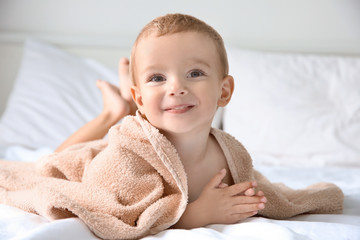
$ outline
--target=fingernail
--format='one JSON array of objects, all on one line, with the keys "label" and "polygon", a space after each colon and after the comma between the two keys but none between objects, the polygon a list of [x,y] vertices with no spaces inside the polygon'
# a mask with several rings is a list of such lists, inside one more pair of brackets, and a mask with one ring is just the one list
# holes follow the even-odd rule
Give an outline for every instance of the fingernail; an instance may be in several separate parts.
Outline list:
[{"label": "fingernail", "polygon": [[260,200],[261,202],[266,203],[267,201],[266,197],[262,197]]},{"label": "fingernail", "polygon": [[252,186],[255,187],[257,186],[257,183],[256,182],[252,182]]},{"label": "fingernail", "polygon": [[262,203],[261,202],[258,206],[259,209],[264,209],[265,207],[266,206]]}]

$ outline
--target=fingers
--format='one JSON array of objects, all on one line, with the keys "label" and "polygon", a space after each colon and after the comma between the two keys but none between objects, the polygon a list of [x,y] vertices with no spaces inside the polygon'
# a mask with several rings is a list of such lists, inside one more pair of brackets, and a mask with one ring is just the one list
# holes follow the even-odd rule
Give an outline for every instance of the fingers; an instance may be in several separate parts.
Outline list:
[{"label": "fingers", "polygon": [[257,214],[259,210],[261,210],[265,208],[265,206],[262,202],[261,204],[256,204],[240,205],[233,209],[233,212],[229,217],[230,222],[228,223],[234,223],[239,222],[239,221],[255,215]]},{"label": "fingers", "polygon": [[221,182],[224,178],[226,174],[226,169],[223,169],[217,173],[209,182],[207,185],[207,187],[212,188],[217,188],[219,187],[222,188],[220,187],[221,185],[223,189],[224,187],[224,185],[222,184],[226,184]]},{"label": "fingers", "polygon": [[252,189],[257,186],[256,182],[242,182],[233,185],[227,188],[228,192],[231,196],[233,196],[245,193],[247,191],[248,195],[251,196],[255,194],[255,190],[253,193],[250,189]]},{"label": "fingers", "polygon": [[262,196],[263,197],[255,196],[235,196],[237,197],[233,197],[233,205],[248,204],[255,204],[266,203],[267,201],[266,197]]},{"label": "fingers", "polygon": [[264,193],[262,191],[258,191],[256,194],[256,196],[260,196],[260,197],[264,196]]},{"label": "fingers", "polygon": [[253,212],[261,210],[265,208],[265,204],[263,203],[255,203],[253,204],[241,204],[234,206],[233,211],[235,213],[246,213]]},{"label": "fingers", "polygon": [[265,208],[265,204],[263,203],[259,203],[255,204],[245,204],[234,206],[233,210],[232,208],[232,212],[228,218],[228,223],[234,223],[239,222],[239,221],[255,215],[257,214],[259,210],[261,210]]},{"label": "fingers", "polygon": [[254,196],[255,194],[255,190],[252,188],[250,188],[248,189],[244,192],[245,197],[246,196]]},{"label": "fingers", "polygon": [[[228,186],[229,191],[228,194],[233,197],[233,205],[246,204],[253,204],[257,203],[258,204],[267,202],[267,198],[265,197],[263,192],[261,191],[256,192],[254,188],[253,187],[257,186],[256,182],[245,182],[241,183],[235,184],[229,187]],[[242,190],[247,189],[244,191]]]},{"label": "fingers", "polygon": [[218,186],[218,188],[224,188],[228,187],[228,184],[221,182]]},{"label": "fingers", "polygon": [[257,214],[258,212],[259,211],[255,211],[246,213],[232,214],[231,216],[231,220],[232,221],[228,222],[233,224],[238,222],[242,220],[253,216]]}]

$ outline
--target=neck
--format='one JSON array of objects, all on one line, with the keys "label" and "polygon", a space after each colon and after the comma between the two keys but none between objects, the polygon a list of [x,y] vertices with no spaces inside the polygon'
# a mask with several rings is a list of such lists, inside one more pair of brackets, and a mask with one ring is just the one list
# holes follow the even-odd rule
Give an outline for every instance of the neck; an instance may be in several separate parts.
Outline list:
[{"label": "neck", "polygon": [[175,147],[177,151],[184,166],[188,166],[190,164],[195,164],[203,160],[205,156],[209,142],[210,128],[207,128],[200,131],[189,133],[180,134],[176,133],[163,133]]}]

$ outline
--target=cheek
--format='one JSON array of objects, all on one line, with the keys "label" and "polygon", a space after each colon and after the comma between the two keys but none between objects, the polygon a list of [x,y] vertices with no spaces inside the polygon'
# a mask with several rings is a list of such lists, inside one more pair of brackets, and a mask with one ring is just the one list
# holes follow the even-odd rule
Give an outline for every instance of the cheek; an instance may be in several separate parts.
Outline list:
[{"label": "cheek", "polygon": [[160,96],[156,91],[146,90],[142,92],[145,93],[142,96],[143,106],[148,109],[152,109],[157,107],[160,106],[161,101]]},{"label": "cheek", "polygon": [[220,99],[221,93],[221,89],[220,91],[218,87],[204,87],[203,89],[202,87],[201,94],[202,101],[207,107],[208,108],[215,109],[217,108],[218,100]]}]

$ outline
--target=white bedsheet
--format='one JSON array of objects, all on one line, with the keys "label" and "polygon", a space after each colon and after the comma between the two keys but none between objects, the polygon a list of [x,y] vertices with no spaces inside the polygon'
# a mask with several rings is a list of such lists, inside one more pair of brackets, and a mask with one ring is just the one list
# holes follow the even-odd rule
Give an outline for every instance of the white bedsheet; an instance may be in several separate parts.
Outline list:
[{"label": "white bedsheet", "polygon": [[[289,186],[295,188],[301,188],[313,183],[321,181],[327,181],[335,183],[343,189],[345,196],[344,213],[340,215],[318,215],[310,214],[298,216],[287,220],[275,220],[258,217],[250,218],[237,224],[229,225],[211,225],[204,228],[200,228],[189,230],[167,230],[153,236],[149,236],[143,239],[149,240],[154,239],[257,239],[267,239],[286,240],[290,239],[303,240],[313,239],[340,240],[345,239],[360,240],[360,168],[337,168],[333,167],[321,168],[299,168],[295,169],[286,167],[264,166],[254,166],[272,181],[277,182],[283,182]],[[69,218],[50,222],[43,217],[4,205],[0,205],[0,239],[16,239],[20,240],[31,239],[86,239],[99,239],[91,233],[83,222],[77,218]],[[20,160],[32,160],[47,151],[41,150],[30,153],[22,149],[12,149],[11,154]]]}]

